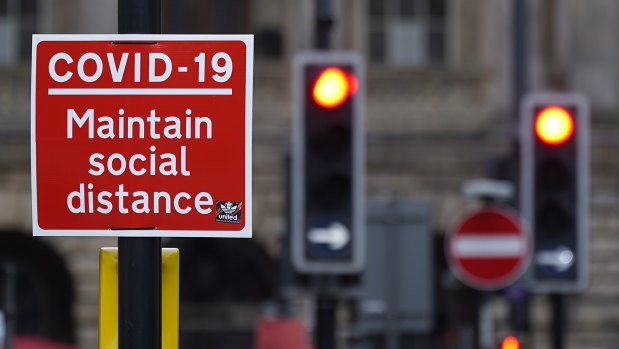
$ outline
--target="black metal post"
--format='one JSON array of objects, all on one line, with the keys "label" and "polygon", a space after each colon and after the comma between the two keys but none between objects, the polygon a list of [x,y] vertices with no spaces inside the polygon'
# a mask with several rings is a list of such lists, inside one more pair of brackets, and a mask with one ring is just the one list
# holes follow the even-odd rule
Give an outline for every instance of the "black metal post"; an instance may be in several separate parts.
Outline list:
[{"label": "black metal post", "polygon": [[118,241],[119,247],[119,300],[119,349],[154,349],[161,348],[161,239],[150,237],[119,237]]},{"label": "black metal post", "polygon": [[[335,313],[336,299],[333,294],[334,288],[336,281],[335,276],[331,275],[316,275],[313,280],[318,283],[316,302],[316,327],[315,336],[317,349],[335,349]],[[331,4],[331,0],[316,0],[316,30],[315,45],[317,49],[329,50],[330,46],[330,33],[333,23]]]},{"label": "black metal post", "polygon": [[552,294],[550,295],[552,306],[553,321],[552,326],[552,340],[554,349],[564,349],[564,331],[566,319],[566,308],[564,304],[564,296],[561,294]]},{"label": "black metal post", "polygon": [[[388,305],[386,315],[387,315],[385,337],[385,349],[396,349],[400,348],[400,322],[399,315],[400,311],[398,279],[399,269],[398,262],[400,257],[398,253],[397,229],[399,224],[398,219],[395,215],[387,218],[386,226],[387,228],[387,254],[390,267],[387,271],[386,279],[387,283],[387,303]],[[395,193],[392,193],[389,200],[390,212],[397,212],[398,206],[398,199]]]},{"label": "black metal post", "polygon": [[318,294],[316,304],[316,349],[335,349],[335,310],[336,300],[332,295],[326,294]]},{"label": "black metal post", "polygon": [[329,49],[330,45],[330,33],[333,23],[331,7],[331,0],[316,0],[316,39],[315,37],[316,48],[321,49]]},{"label": "black metal post", "polygon": [[13,349],[14,347],[13,343],[17,328],[17,269],[16,265],[10,262],[3,265],[3,271],[5,275],[4,303],[5,317],[5,328],[4,349]]},{"label": "black metal post", "polygon": [[513,96],[514,114],[513,118],[514,122],[514,133],[516,137],[519,123],[519,108],[521,100],[526,91],[527,75],[527,16],[526,0],[514,0],[514,11],[513,24],[514,28],[513,47],[514,60],[513,67]]},{"label": "black metal post", "polygon": [[118,0],[118,30],[119,34],[161,34],[161,0]]},{"label": "black metal post", "polygon": [[[119,349],[161,349],[161,237],[118,237],[119,257],[119,310],[119,341],[118,345]],[[161,0],[118,0],[118,34],[161,34]],[[138,229],[142,227],[127,227],[127,229]]]}]

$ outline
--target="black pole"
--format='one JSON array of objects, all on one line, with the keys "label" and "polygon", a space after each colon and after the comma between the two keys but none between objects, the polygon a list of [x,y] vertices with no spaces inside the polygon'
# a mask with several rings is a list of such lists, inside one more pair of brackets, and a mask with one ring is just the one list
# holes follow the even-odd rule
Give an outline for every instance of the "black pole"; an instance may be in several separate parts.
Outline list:
[{"label": "black pole", "polygon": [[328,294],[319,294],[317,298],[316,309],[316,317],[317,321],[316,328],[316,349],[335,349],[335,309],[336,301],[334,297]]},{"label": "black pole", "polygon": [[514,115],[513,115],[515,135],[517,137],[517,133],[519,122],[519,108],[521,99],[526,92],[527,74],[527,9],[525,0],[514,0],[514,29],[513,52],[514,56],[513,71],[513,95]]},{"label": "black pole", "polygon": [[146,349],[161,348],[161,239],[152,237],[118,237],[119,249],[119,296],[119,349]]},{"label": "black pole", "polygon": [[[335,349],[335,306],[337,302],[333,293],[333,287],[336,281],[334,275],[317,275],[315,277],[319,285],[316,297],[316,349]],[[331,9],[331,0],[316,0],[316,36],[315,45],[317,49],[328,50],[331,45],[330,35],[333,24],[333,17]]]},{"label": "black pole", "polygon": [[[119,341],[118,345],[119,349],[161,349],[161,237],[118,237],[119,256],[118,305]],[[118,0],[118,34],[161,34],[161,0]],[[126,229],[138,229],[144,227],[126,227]]]},{"label": "black pole", "polygon": [[315,45],[317,49],[329,49],[330,45],[330,33],[333,23],[331,7],[331,0],[316,0],[316,30]]},{"label": "black pole", "polygon": [[17,271],[16,265],[10,262],[3,265],[3,271],[5,275],[4,303],[5,317],[5,328],[4,349],[14,349],[14,337],[16,333],[17,327]]},{"label": "black pole", "polygon": [[550,295],[552,306],[553,319],[552,328],[552,340],[554,349],[564,349],[564,331],[566,319],[566,308],[564,304],[564,295],[556,293]]},{"label": "black pole", "polygon": [[118,30],[119,34],[161,34],[161,0],[118,0]]},{"label": "black pole", "polygon": [[[336,300],[333,294],[333,286],[335,282],[335,276],[331,275],[316,275],[315,280],[319,285],[316,298],[316,327],[315,336],[317,349],[335,349],[335,310]],[[317,49],[328,50],[330,47],[330,33],[333,23],[331,4],[331,0],[316,0],[316,15],[315,46]]]}]

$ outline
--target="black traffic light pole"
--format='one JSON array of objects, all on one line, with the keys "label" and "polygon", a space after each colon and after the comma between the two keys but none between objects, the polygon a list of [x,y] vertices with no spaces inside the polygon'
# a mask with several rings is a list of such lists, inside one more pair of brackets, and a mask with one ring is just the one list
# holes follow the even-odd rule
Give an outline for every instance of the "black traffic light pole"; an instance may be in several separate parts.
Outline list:
[{"label": "black traffic light pole", "polygon": [[[315,336],[317,349],[335,349],[335,309],[337,301],[332,292],[333,285],[335,281],[335,276],[331,275],[316,275],[316,281],[317,285],[316,290],[316,327]],[[327,50],[330,46],[330,33],[333,22],[330,0],[316,0],[316,16],[315,45],[317,49],[322,49]]]},{"label": "black traffic light pole", "polygon": [[[161,237],[118,237],[119,259],[118,302],[118,345],[119,349],[161,349]],[[161,34],[161,0],[118,0],[118,34]],[[131,227],[127,229],[138,229],[141,227]]]}]

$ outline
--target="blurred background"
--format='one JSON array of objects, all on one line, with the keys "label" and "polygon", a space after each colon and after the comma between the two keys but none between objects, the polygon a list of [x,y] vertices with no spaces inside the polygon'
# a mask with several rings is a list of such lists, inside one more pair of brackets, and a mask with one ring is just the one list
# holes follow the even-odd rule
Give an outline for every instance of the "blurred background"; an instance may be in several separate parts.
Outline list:
[{"label": "blurred background", "polygon": [[[368,253],[366,273],[336,279],[335,332],[337,348],[499,348],[506,335],[518,336],[523,347],[552,348],[553,327],[560,316],[566,348],[619,348],[619,239],[613,235],[619,227],[619,122],[619,2],[612,0],[331,0],[330,48],[358,52],[365,61],[365,92],[366,182]],[[292,95],[292,61],[296,54],[316,47],[317,0],[162,0],[163,34],[254,34],[255,44],[253,112],[253,239],[164,239],[164,244],[181,250],[180,311],[180,348],[267,348],[261,336],[296,336],[299,343],[309,342],[316,327],[315,280],[293,272],[290,261],[287,176],[291,145]],[[444,249],[445,234],[458,217],[481,202],[462,195],[461,185],[474,178],[517,179],[516,150],[519,99],[525,91],[576,91],[587,96],[591,109],[589,256],[587,266],[590,276],[586,289],[559,299],[517,285],[501,291],[481,292],[460,283],[447,266]],[[116,238],[70,237],[32,238],[30,171],[30,95],[31,35],[35,33],[117,33],[117,1],[111,0],[0,0],[0,279],[0,337],[15,334],[16,339],[34,336],[83,348],[97,348],[98,328],[98,249],[117,244]],[[376,246],[410,246],[399,254]],[[396,230],[405,237],[387,234]]]}]

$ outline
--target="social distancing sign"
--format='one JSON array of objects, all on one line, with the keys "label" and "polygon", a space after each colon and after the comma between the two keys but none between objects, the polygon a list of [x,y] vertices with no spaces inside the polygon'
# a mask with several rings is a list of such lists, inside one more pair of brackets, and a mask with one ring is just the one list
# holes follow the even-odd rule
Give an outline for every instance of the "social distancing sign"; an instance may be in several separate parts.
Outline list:
[{"label": "social distancing sign", "polygon": [[33,41],[32,86],[32,170],[34,235],[179,236],[251,237],[251,159],[253,48],[253,37],[248,35],[203,36],[138,35],[34,35]]}]

